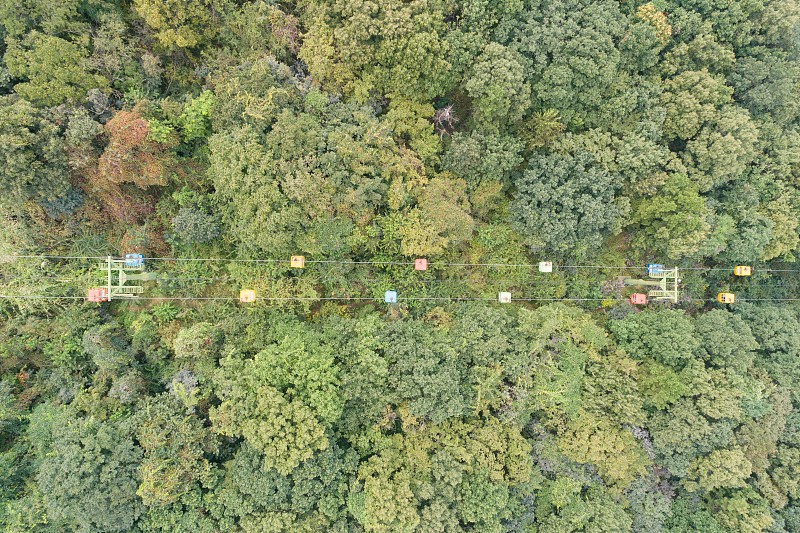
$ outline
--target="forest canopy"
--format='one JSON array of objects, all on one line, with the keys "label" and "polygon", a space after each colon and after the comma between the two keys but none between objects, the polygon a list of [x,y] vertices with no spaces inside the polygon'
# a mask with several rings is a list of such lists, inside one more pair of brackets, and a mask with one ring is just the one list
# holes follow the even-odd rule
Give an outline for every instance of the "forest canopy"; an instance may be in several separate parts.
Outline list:
[{"label": "forest canopy", "polygon": [[[800,246],[800,3],[796,0],[698,1],[586,0],[131,0],[0,0],[0,528],[10,532],[601,532],[800,532]],[[681,270],[675,301],[635,302],[648,263]],[[104,290],[106,261],[127,256],[136,297],[87,302],[87,289]],[[733,276],[736,265],[753,267],[752,276]],[[736,295],[734,305],[719,304],[717,293]]]}]

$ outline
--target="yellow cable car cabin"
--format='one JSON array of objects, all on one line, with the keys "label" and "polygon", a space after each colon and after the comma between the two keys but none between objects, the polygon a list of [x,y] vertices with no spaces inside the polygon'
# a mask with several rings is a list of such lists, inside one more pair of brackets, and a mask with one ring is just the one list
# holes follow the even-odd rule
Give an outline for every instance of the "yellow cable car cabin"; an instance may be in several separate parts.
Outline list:
[{"label": "yellow cable car cabin", "polygon": [[752,272],[752,270],[750,266],[735,266],[734,271],[734,275],[737,276],[751,276]]},{"label": "yellow cable car cabin", "polygon": [[717,297],[717,301],[721,303],[728,304],[733,304],[735,301],[735,294],[733,293],[719,293]]}]

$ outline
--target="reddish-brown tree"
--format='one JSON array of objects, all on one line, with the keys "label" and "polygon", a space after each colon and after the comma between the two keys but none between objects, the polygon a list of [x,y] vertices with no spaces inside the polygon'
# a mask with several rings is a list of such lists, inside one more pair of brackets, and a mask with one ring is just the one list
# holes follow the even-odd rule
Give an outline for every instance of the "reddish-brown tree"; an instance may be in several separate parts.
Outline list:
[{"label": "reddish-brown tree", "polygon": [[166,185],[172,166],[171,144],[160,143],[149,138],[150,129],[146,120],[137,108],[117,112],[106,124],[104,128],[108,143],[98,161],[96,169],[89,173],[85,188],[91,197],[95,198],[102,207],[102,211],[113,220],[122,221],[126,223],[137,223],[151,211],[154,203],[150,197],[153,191],[147,191],[150,187]]},{"label": "reddish-brown tree", "polygon": [[99,159],[97,180],[100,189],[105,189],[104,184],[114,184],[131,183],[143,189],[153,186],[166,184],[170,160],[170,145],[156,142],[148,138],[150,132],[147,121],[143,118],[138,110],[135,108],[128,111],[120,111],[104,126],[108,139],[108,145]]}]

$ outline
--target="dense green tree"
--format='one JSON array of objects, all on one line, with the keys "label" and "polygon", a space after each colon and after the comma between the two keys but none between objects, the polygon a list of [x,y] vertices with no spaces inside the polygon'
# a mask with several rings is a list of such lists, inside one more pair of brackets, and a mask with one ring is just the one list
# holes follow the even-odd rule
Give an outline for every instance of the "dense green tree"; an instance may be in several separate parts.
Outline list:
[{"label": "dense green tree", "polygon": [[[211,116],[212,130],[219,133],[237,130],[247,125],[257,126],[260,130],[270,125],[280,111],[286,108],[293,108],[297,105],[300,96],[299,92],[291,89],[291,73],[288,66],[268,58],[256,58],[239,68],[220,68],[220,72],[213,77],[215,102],[214,112]],[[208,144],[212,147],[211,139]]]},{"label": "dense green tree", "polygon": [[[500,423],[491,417],[482,425],[456,422],[420,427],[409,436],[394,435],[377,454],[373,455],[359,466],[357,491],[351,493],[347,504],[351,513],[368,531],[411,531],[420,526],[423,519],[434,517],[450,527],[468,527],[484,523],[488,526],[497,525],[504,512],[502,508],[489,508],[485,502],[478,504],[477,497],[490,498],[496,503],[501,502],[507,497],[507,487],[531,481],[530,447],[516,429]],[[445,509],[456,504],[462,511],[454,516]]]},{"label": "dense green tree", "polygon": [[288,241],[298,230],[298,209],[282,209],[287,203],[276,184],[270,179],[272,171],[269,159],[260,145],[258,135],[249,128],[223,134],[215,134],[209,141],[211,165],[209,171],[216,184],[217,194],[229,206],[223,216],[232,227],[231,236],[238,237],[249,247],[261,247],[280,253],[289,253],[292,248]]},{"label": "dense green tree", "polygon": [[657,65],[660,59],[659,54],[668,43],[673,31],[665,13],[660,11],[653,3],[649,2],[637,7],[635,19],[629,20],[629,24],[625,38],[620,42],[619,47],[622,54],[622,64],[634,72],[641,72],[646,71]]},{"label": "dense green tree", "polygon": [[657,412],[650,418],[649,425],[658,464],[668,469],[674,476],[685,477],[692,461],[704,454],[726,446],[733,441],[733,422],[724,420],[712,423],[701,413],[690,399],[682,398],[667,410]]},{"label": "dense green tree", "polygon": [[[377,210],[388,202],[396,209],[404,204],[404,192],[423,182],[420,161],[407,152],[399,151],[389,133],[367,108],[337,104],[322,116],[305,113],[296,115],[288,111],[281,113],[271,131],[263,138],[252,128],[242,128],[212,136],[210,140],[210,173],[215,185],[217,199],[227,204],[222,216],[230,228],[229,235],[241,239],[243,250],[260,249],[289,255],[298,251],[294,242],[304,230],[327,222],[333,214],[363,226],[374,219]],[[325,253],[324,249],[313,239],[303,239],[307,252]]]},{"label": "dense green tree", "polygon": [[520,20],[514,36],[514,46],[528,61],[526,77],[531,80],[534,107],[541,109],[556,109],[568,125],[577,127],[596,123],[594,113],[611,97],[617,94],[615,83],[618,79],[621,56],[616,44],[624,35],[625,21],[618,5],[610,2],[591,2],[580,0],[567,0],[550,4],[534,3]]},{"label": "dense green tree", "polygon": [[302,330],[297,330],[280,342],[260,352],[252,359],[243,360],[235,357],[229,357],[221,361],[222,367],[215,378],[218,395],[223,402],[210,411],[215,432],[230,436],[243,436],[250,445],[264,453],[264,469],[274,468],[284,475],[289,473],[303,461],[311,457],[314,451],[328,449],[328,442],[323,424],[335,421],[341,413],[343,407],[338,388],[337,367],[330,349],[305,335]]},{"label": "dense green tree", "polygon": [[216,22],[227,7],[225,0],[195,0],[188,2],[171,1],[135,0],[132,5],[136,12],[154,32],[155,37],[161,45],[168,49],[175,47],[180,48],[191,48],[205,43],[216,35],[217,28]]},{"label": "dense green tree", "polygon": [[600,358],[591,358],[587,367],[587,375],[584,384],[584,409],[603,418],[609,418],[623,424],[634,426],[640,426],[645,420],[641,390],[642,377],[639,371],[641,367],[636,361],[629,357],[622,351],[611,346]]},{"label": "dense green tree", "polygon": [[796,195],[795,191],[787,191],[777,198],[767,203],[763,207],[764,214],[773,222],[773,228],[770,240],[762,252],[761,259],[768,260],[782,257],[789,260],[794,258],[792,252],[797,250],[800,245],[800,236],[797,231],[798,225],[797,218]]},{"label": "dense green tree", "polygon": [[442,176],[431,179],[419,194],[416,207],[407,214],[399,230],[402,253],[411,256],[426,256],[437,255],[450,246],[461,244],[469,240],[473,232],[474,224],[470,211],[465,182],[459,179],[451,179]]},{"label": "dense green tree", "polygon": [[182,139],[186,142],[188,142],[207,137],[211,132],[211,128],[210,117],[213,111],[215,104],[215,96],[211,91],[205,90],[198,97],[189,99],[185,107],[178,120],[181,130]]},{"label": "dense green tree", "polygon": [[760,307],[746,306],[740,312],[742,317],[747,321],[759,345],[757,352],[756,364],[767,369],[774,380],[792,393],[792,400],[796,405],[800,400],[800,396],[797,392],[797,385],[800,381],[800,366],[797,359],[797,355],[800,351],[800,332],[796,313],[788,308],[773,306]]},{"label": "dense green tree", "polygon": [[767,49],[760,49],[751,55],[739,59],[729,79],[737,97],[747,106],[751,113],[761,115],[768,114],[780,124],[787,124],[797,120],[800,110],[795,99],[790,97],[800,78],[800,70],[795,62],[789,60],[782,54],[775,53]]},{"label": "dense green tree", "polygon": [[711,533],[723,533],[725,529],[714,517],[709,511],[700,505],[696,500],[685,497],[681,497],[674,501],[672,508],[672,515],[668,518],[666,531],[677,533],[683,531],[707,531]]},{"label": "dense green tree", "polygon": [[673,511],[671,489],[654,476],[648,476],[636,480],[629,486],[625,493],[629,503],[632,516],[632,531],[643,533],[647,531],[666,531],[665,526]]},{"label": "dense green tree", "polygon": [[89,72],[85,50],[79,45],[60,38],[33,31],[20,40],[10,40],[7,45],[5,62],[12,76],[20,81],[14,85],[14,91],[25,99],[42,106],[52,106],[64,103],[76,103],[84,99],[89,90],[95,88],[103,89],[108,85],[105,79]]},{"label": "dense green tree", "polygon": [[639,367],[639,375],[638,384],[646,406],[652,406],[662,410],[668,405],[689,394],[690,390],[682,375],[676,372],[671,368],[651,360],[645,360]]},{"label": "dense green tree", "polygon": [[619,233],[628,211],[628,206],[625,199],[616,197],[616,191],[621,184],[611,175],[593,165],[593,157],[584,151],[573,156],[547,155],[532,159],[528,168],[515,182],[517,190],[515,201],[510,205],[513,221],[520,232],[526,235],[528,244],[533,250],[544,249],[559,252],[571,251],[577,255],[587,255],[595,253],[600,246],[604,237]]},{"label": "dense green tree", "polygon": [[513,136],[486,131],[474,130],[468,135],[461,132],[454,133],[442,160],[442,166],[468,182],[471,187],[475,187],[481,183],[491,181],[504,181],[508,179],[512,170],[516,168],[522,161],[521,153],[523,145]]},{"label": "dense green tree", "polygon": [[768,530],[774,521],[766,501],[750,487],[743,489],[735,490],[721,496],[717,502],[717,511],[714,516],[721,524],[730,530],[745,531],[761,531]]},{"label": "dense green tree", "polygon": [[461,415],[467,410],[468,398],[462,384],[462,366],[459,362],[457,352],[449,345],[445,336],[422,325],[411,322],[403,322],[392,325],[386,329],[382,336],[382,345],[384,356],[389,362],[387,382],[395,405],[405,404],[412,416],[437,422]]},{"label": "dense green tree", "polygon": [[616,502],[611,494],[600,486],[593,486],[584,492],[581,482],[560,476],[546,484],[542,491],[542,503],[536,508],[537,520],[546,530],[559,532],[576,531],[596,532],[605,531],[630,531],[632,521],[622,505]]},{"label": "dense green tree", "polygon": [[694,255],[707,237],[710,227],[708,219],[710,213],[703,197],[699,195],[697,186],[685,174],[672,174],[666,181],[656,195],[642,200],[634,207],[631,220],[640,230],[637,236],[637,243],[641,248],[655,250],[668,257],[675,258]]},{"label": "dense green tree", "polygon": [[489,530],[499,530],[502,526],[502,520],[505,516],[509,498],[509,489],[502,484],[492,483],[484,470],[465,478],[459,489],[461,501],[460,511],[461,521],[474,527]]},{"label": "dense green tree", "polygon": [[408,147],[418,154],[421,159],[427,162],[436,162],[441,148],[440,139],[435,135],[433,122],[435,115],[434,107],[429,104],[422,104],[403,98],[392,98],[384,120],[390,125],[396,137],[406,140]]},{"label": "dense green tree", "polygon": [[0,96],[0,135],[4,141],[0,145],[0,156],[4,169],[4,176],[0,183],[2,190],[2,203],[6,208],[14,206],[31,198],[38,199],[56,198],[66,192],[68,185],[67,178],[68,172],[66,155],[58,126],[48,119],[47,114],[37,110],[28,102],[14,96]]},{"label": "dense green tree", "polygon": [[752,472],[752,466],[740,448],[733,448],[729,450],[716,450],[707,455],[693,461],[689,468],[685,483],[687,490],[694,492],[700,490],[711,491],[721,488],[742,488],[747,486],[746,480]]},{"label": "dense green tree", "polygon": [[520,423],[528,423],[530,414],[534,413],[543,418],[545,423],[558,427],[566,420],[574,419],[580,412],[587,361],[600,358],[600,351],[607,346],[608,340],[605,331],[594,323],[588,315],[577,309],[557,304],[552,304],[531,312],[521,314],[519,328],[527,338],[530,345],[523,369],[516,377],[515,394],[524,399],[518,415]]},{"label": "dense green tree", "polygon": [[212,409],[210,414],[214,430],[219,434],[233,437],[242,436],[253,447],[264,453],[263,468],[274,468],[284,474],[288,474],[304,460],[310,458],[315,450],[325,450],[329,445],[324,433],[324,428],[316,418],[313,411],[297,399],[289,399],[274,388],[268,386],[238,385],[234,382],[229,390],[221,390],[219,394],[223,400],[220,406]]},{"label": "dense green tree", "polygon": [[119,372],[134,363],[134,355],[119,325],[111,323],[87,329],[84,333],[82,341],[82,347],[99,369],[114,372]]},{"label": "dense green tree", "polygon": [[628,315],[621,320],[611,322],[608,327],[614,335],[619,345],[634,359],[653,359],[659,363],[674,367],[680,368],[693,359],[700,347],[700,342],[697,338],[694,325],[691,320],[683,311],[665,309]]},{"label": "dense green tree", "polygon": [[104,130],[101,124],[94,120],[84,107],[73,109],[69,115],[67,126],[64,132],[64,138],[69,164],[75,170],[82,171],[92,166],[99,153],[98,141]]},{"label": "dense green tree", "polygon": [[232,6],[226,10],[226,15],[224,23],[219,29],[219,38],[223,43],[228,44],[244,56],[258,55],[266,48],[282,61],[290,59],[292,54],[296,54],[299,48],[299,22],[294,14],[284,12],[279,6],[268,3],[247,3],[240,6]]},{"label": "dense green tree", "polygon": [[518,53],[495,42],[488,44],[477,58],[465,82],[464,87],[467,93],[473,100],[476,120],[485,124],[501,122],[506,123],[519,122],[530,104],[530,87],[524,80],[524,65],[522,59]]},{"label": "dense green tree", "polygon": [[705,124],[693,139],[689,140],[683,154],[691,175],[699,185],[701,190],[706,190],[714,186],[718,186],[741,175],[756,156],[758,144],[758,130],[751,120],[747,111],[731,106],[725,106],[713,118]]},{"label": "dense green tree", "polygon": [[199,243],[206,243],[215,239],[220,234],[219,222],[217,218],[213,215],[196,208],[186,207],[182,207],[172,220],[173,229],[178,237],[185,242],[190,244]]},{"label": "dense green tree", "polygon": [[363,101],[373,94],[392,94],[414,99],[428,99],[444,93],[451,81],[448,75],[450,68],[447,58],[447,43],[442,38],[444,23],[443,2],[425,0],[411,3],[390,0],[379,3],[369,0],[360,0],[356,2],[315,2],[305,14],[308,30],[298,55],[304,60],[315,80],[331,91],[341,90]]},{"label": "dense green tree", "polygon": [[762,215],[755,214],[752,220],[743,220],[741,225],[737,227],[738,233],[732,236],[728,243],[727,248],[728,256],[736,258],[738,263],[754,262],[761,258],[764,253],[764,249],[769,243],[771,234],[771,230],[774,226],[770,220]]},{"label": "dense green tree", "polygon": [[136,62],[137,53],[136,49],[137,43],[129,28],[126,24],[121,12],[105,12],[98,16],[99,21],[92,40],[92,51],[87,63],[92,69],[105,77],[110,83],[112,87],[121,90],[139,89],[139,85],[143,84],[146,73],[142,67]]},{"label": "dense green tree", "polygon": [[119,424],[80,419],[65,410],[58,414],[51,428],[54,433],[51,447],[43,454],[36,478],[37,486],[44,498],[48,519],[85,531],[128,531],[142,512],[142,506],[136,495],[137,477],[136,470],[142,457],[142,450],[134,444],[129,431]]},{"label": "dense green tree", "polygon": [[721,77],[712,75],[706,70],[698,71],[685,71],[665,81],[662,103],[666,110],[667,114],[663,129],[665,135],[669,138],[675,138],[686,140],[693,138],[700,130],[705,123],[713,119],[718,109],[730,101],[733,90],[725,84]]},{"label": "dense green tree", "polygon": [[[696,75],[684,71],[700,71],[707,70],[710,74],[728,73],[736,62],[736,56],[731,46],[726,43],[720,43],[712,33],[706,32],[696,36],[690,41],[677,43],[666,53],[659,67],[660,72],[671,79],[671,89],[689,83]],[[707,84],[709,80],[703,80],[700,84]],[[681,73],[681,77],[671,78]]]},{"label": "dense green tree", "polygon": [[284,527],[305,530],[321,528],[338,530],[342,526],[346,514],[345,499],[350,479],[355,472],[357,458],[354,453],[345,451],[334,446],[317,454],[305,461],[288,476],[279,475],[275,470],[264,471],[261,467],[263,460],[261,454],[244,443],[236,452],[232,460],[227,463],[224,477],[216,494],[220,503],[215,506],[214,513],[219,515],[220,523],[229,528],[239,527],[246,531],[257,530],[280,516],[284,523]]},{"label": "dense green tree", "polygon": [[702,341],[704,356],[708,363],[719,368],[729,368],[741,374],[745,374],[754,359],[754,351],[758,346],[748,324],[738,316],[721,310],[713,310],[698,317],[695,323],[695,329],[698,336]]},{"label": "dense green tree", "polygon": [[648,462],[645,454],[631,433],[624,429],[616,427],[606,419],[583,412],[569,424],[565,433],[559,440],[559,445],[566,457],[580,463],[591,463],[597,467],[598,472],[609,485],[628,486],[635,477],[643,475]]},{"label": "dense green tree", "polygon": [[223,525],[227,519],[230,523],[230,528],[234,527],[235,520],[248,515],[255,515],[251,520],[264,515],[266,511],[276,511],[287,502],[291,488],[288,479],[272,469],[263,470],[262,466],[264,462],[262,454],[245,442],[235,452],[232,459],[226,464],[225,475],[217,492],[218,504],[214,509]]},{"label": "dense green tree", "polygon": [[63,36],[67,34],[77,34],[86,29],[85,24],[80,20],[79,3],[67,0],[56,4],[45,0],[27,0],[23,2],[3,2],[0,6],[0,23],[3,27],[5,35],[16,37],[23,35],[27,30],[36,29],[48,35],[57,36]]},{"label": "dense green tree", "polygon": [[211,476],[212,465],[204,455],[216,452],[217,444],[215,436],[195,417],[183,414],[184,409],[177,399],[167,394],[163,394],[144,401],[137,414],[138,426],[135,433],[138,444],[144,452],[139,471],[141,482],[136,492],[144,504],[150,506],[159,506],[174,503],[182,496],[191,491],[194,485],[201,480],[208,480]]}]

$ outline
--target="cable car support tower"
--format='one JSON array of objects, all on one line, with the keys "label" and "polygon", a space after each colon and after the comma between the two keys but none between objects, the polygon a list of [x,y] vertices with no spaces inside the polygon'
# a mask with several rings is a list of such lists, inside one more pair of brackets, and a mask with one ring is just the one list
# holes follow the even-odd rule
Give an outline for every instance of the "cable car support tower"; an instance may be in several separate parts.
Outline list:
[{"label": "cable car support tower", "polygon": [[677,304],[679,296],[679,287],[680,281],[678,267],[667,269],[662,265],[647,265],[647,272],[650,279],[637,279],[629,277],[623,277],[624,284],[630,286],[646,286],[655,288],[648,291],[647,296],[655,300],[666,300]]},{"label": "cable car support tower", "polygon": [[134,299],[144,292],[144,288],[140,285],[127,285],[131,281],[154,281],[160,279],[159,274],[154,272],[144,272],[144,257],[140,254],[126,254],[125,259],[115,259],[111,256],[107,257],[105,261],[98,264],[98,269],[104,271],[106,275],[106,286],[90,289],[88,295],[89,301],[110,301],[114,299]]}]

